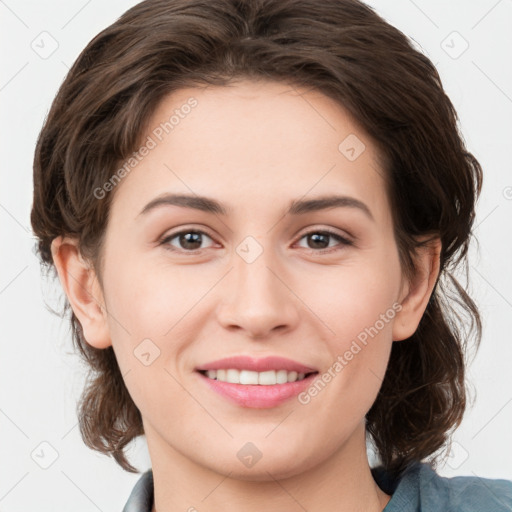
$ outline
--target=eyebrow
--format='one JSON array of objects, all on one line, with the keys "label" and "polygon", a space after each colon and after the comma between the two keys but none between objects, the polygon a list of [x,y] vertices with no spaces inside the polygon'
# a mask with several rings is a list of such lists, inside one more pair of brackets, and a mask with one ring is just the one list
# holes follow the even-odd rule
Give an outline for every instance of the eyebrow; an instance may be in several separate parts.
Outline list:
[{"label": "eyebrow", "polygon": [[[154,199],[144,206],[139,215],[144,215],[157,208],[164,206],[177,206],[194,209],[210,213],[222,215],[227,215],[230,210],[219,202],[211,198],[203,196],[179,194],[165,194]],[[308,200],[295,200],[291,202],[288,213],[292,215],[301,215],[322,210],[343,207],[358,209],[364,213],[370,219],[374,222],[374,218],[368,206],[360,200],[349,196],[330,195]]]}]

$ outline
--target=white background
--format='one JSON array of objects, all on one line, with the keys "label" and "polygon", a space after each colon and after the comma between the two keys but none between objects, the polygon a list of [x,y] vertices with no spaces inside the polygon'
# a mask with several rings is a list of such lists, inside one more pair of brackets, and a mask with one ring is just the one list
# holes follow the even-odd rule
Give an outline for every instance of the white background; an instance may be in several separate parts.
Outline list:
[{"label": "white background", "polygon": [[[81,440],[74,408],[82,387],[83,370],[73,350],[67,323],[46,310],[45,303],[59,307],[59,288],[42,281],[29,220],[32,197],[32,161],[36,138],[59,86],[73,61],[91,38],[137,2],[128,1],[70,0],[21,1],[1,0],[0,5],[2,63],[0,77],[1,182],[0,195],[1,256],[0,277],[1,344],[0,375],[0,511],[9,512],[33,510],[120,511],[139,475],[125,472],[112,460],[88,449]],[[479,248],[473,247],[470,262],[472,290],[484,319],[484,334],[481,348],[468,372],[477,397],[456,434],[452,458],[438,471],[445,476],[466,475],[512,479],[512,438],[512,338],[510,333],[512,313],[512,174],[510,160],[512,127],[512,0],[447,1],[375,0],[369,3],[385,18],[415,40],[439,69],[443,83],[459,114],[461,128],[468,147],[484,167],[484,189],[479,203],[475,233],[479,241]],[[132,463],[142,470],[150,467],[144,439],[138,440],[130,451]],[[49,58],[42,58],[30,47],[45,37],[47,51],[52,46],[45,30],[59,45]],[[37,464],[50,463],[53,449],[59,456],[47,470]]]}]

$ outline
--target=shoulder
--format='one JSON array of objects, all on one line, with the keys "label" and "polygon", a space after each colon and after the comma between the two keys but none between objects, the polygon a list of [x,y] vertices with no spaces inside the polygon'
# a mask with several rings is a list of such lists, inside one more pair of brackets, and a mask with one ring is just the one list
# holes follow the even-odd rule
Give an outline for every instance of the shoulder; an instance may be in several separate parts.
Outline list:
[{"label": "shoulder", "polygon": [[512,512],[512,481],[497,479],[489,479],[476,476],[461,476],[449,478],[439,476],[427,465],[422,465],[420,481],[422,485],[422,489],[431,495],[438,494],[446,500],[446,504],[451,505],[454,510],[462,510],[469,512],[491,511],[496,512]]},{"label": "shoulder", "polygon": [[391,499],[383,512],[512,512],[512,481],[482,478],[477,476],[462,476],[449,478],[440,476],[428,464],[416,462],[410,465],[398,478],[385,471],[381,466],[371,470],[376,482],[383,491],[391,495]]},{"label": "shoulder", "polygon": [[151,512],[153,505],[153,478],[152,469],[150,469],[144,472],[136,483],[123,509],[123,512]]},{"label": "shoulder", "polygon": [[512,512],[512,482],[507,480],[482,478],[477,476],[440,477],[428,464],[416,464],[406,471],[398,483],[397,491],[401,485],[407,485],[415,487],[418,493],[419,509],[423,512],[446,510],[457,512]]}]

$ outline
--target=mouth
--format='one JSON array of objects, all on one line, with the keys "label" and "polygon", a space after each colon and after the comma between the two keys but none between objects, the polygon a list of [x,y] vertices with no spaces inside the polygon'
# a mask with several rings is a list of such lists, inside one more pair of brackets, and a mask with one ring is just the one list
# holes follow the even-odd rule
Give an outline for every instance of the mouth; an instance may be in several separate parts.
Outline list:
[{"label": "mouth", "polygon": [[221,370],[230,370],[247,371],[260,373],[264,373],[268,371],[280,371],[295,372],[298,374],[304,373],[305,374],[317,371],[316,368],[310,367],[290,359],[278,356],[268,356],[260,358],[256,358],[246,355],[228,357],[210,362],[196,368],[198,371]]},{"label": "mouth", "polygon": [[210,379],[233,384],[266,386],[279,385],[301,381],[310,376],[319,373],[315,371],[306,373],[294,371],[288,371],[284,369],[259,372],[248,370],[241,370],[230,368],[229,369],[207,370],[197,370],[204,376]]},{"label": "mouth", "polygon": [[[310,386],[318,375],[318,371],[288,361],[288,367],[293,366],[302,371],[292,370],[280,367],[279,369],[267,369],[260,371],[243,368],[221,368],[196,369],[196,373],[209,390],[214,392],[231,404],[240,407],[256,409],[268,409],[276,407],[289,401]],[[269,361],[263,364],[261,359],[255,366],[266,366]],[[212,366],[220,366],[219,362]]]},{"label": "mouth", "polygon": [[246,356],[238,356],[215,361],[196,368],[196,372],[209,389],[238,406],[249,408],[271,408],[281,405],[309,387],[319,373],[317,370],[288,359],[277,357],[268,357],[261,359],[256,359]]}]

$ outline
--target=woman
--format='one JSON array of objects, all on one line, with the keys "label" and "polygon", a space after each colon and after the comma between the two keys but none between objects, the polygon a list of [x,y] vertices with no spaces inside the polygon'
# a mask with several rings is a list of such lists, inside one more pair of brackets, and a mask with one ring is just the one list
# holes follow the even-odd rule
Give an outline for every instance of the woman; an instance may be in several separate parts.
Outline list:
[{"label": "woman", "polygon": [[[470,334],[480,338],[480,317],[475,304],[449,272],[465,262],[482,176],[480,165],[466,149],[458,132],[456,114],[431,61],[413,48],[404,35],[356,0],[217,0],[213,1],[147,0],[134,7],[91,41],[72,67],[56,98],[38,140],[35,157],[32,222],[42,260],[57,271],[71,308],[73,339],[92,370],[80,403],[80,429],[87,446],[112,456],[125,470],[135,472],[122,451],[135,437],[145,434],[152,464],[130,496],[124,511],[223,510],[395,511],[402,510],[512,510],[512,483],[501,480],[439,477],[432,468],[465,410],[464,347]],[[468,330],[451,308],[457,302],[473,322]],[[370,468],[366,440],[373,442],[380,467]]]}]

